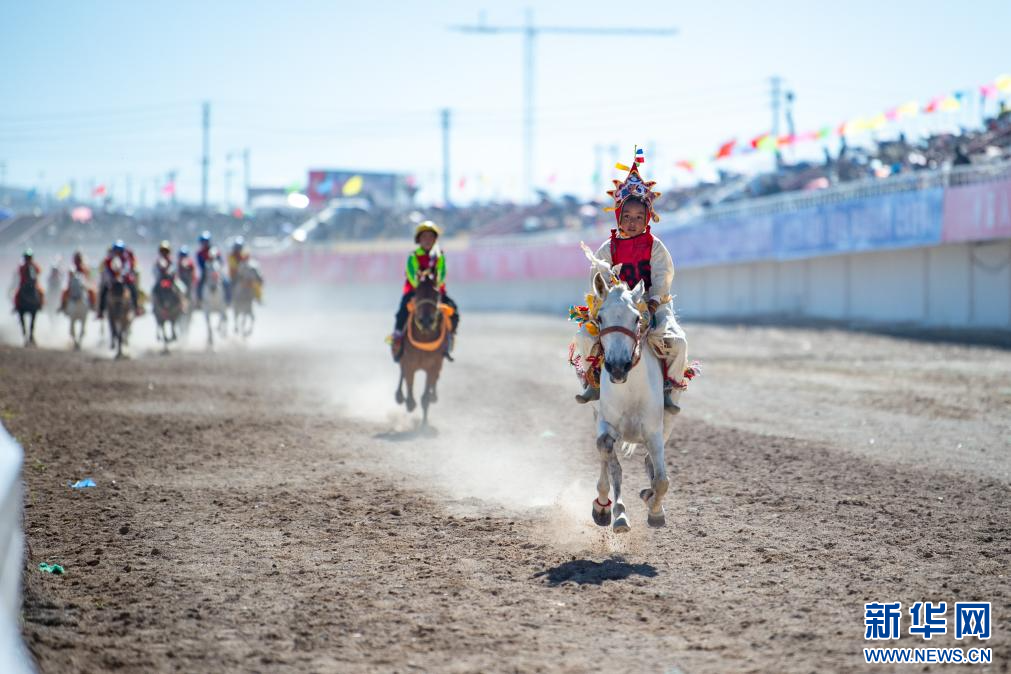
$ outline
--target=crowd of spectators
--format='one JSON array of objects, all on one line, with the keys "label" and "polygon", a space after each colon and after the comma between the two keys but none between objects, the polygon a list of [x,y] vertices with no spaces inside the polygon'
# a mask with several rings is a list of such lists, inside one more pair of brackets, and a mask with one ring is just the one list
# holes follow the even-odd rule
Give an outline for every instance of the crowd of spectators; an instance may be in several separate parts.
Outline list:
[{"label": "crowd of spectators", "polygon": [[[686,208],[705,209],[720,203],[740,201],[786,192],[822,189],[849,182],[969,165],[1011,160],[1011,110],[1005,107],[980,129],[930,135],[915,142],[904,137],[855,146],[843,139],[837,153],[824,149],[824,160],[790,163],[780,158],[775,171],[749,176],[720,172],[718,181],[665,189],[657,205],[659,212],[673,212]],[[160,240],[194,244],[201,231],[210,230],[220,242],[242,234],[250,242],[262,241],[265,245],[286,239],[315,214],[286,208],[259,210],[253,213],[215,213],[182,207],[136,213],[110,208],[97,208],[83,221],[70,208],[30,213],[0,213],[0,245],[25,244],[71,249],[76,246],[93,246],[119,238],[155,247]],[[405,239],[422,218],[437,221],[449,237],[494,236],[608,227],[612,221],[602,202],[588,202],[567,196],[552,198],[543,192],[535,204],[495,202],[459,207],[422,207],[399,209],[379,206],[367,200],[346,200],[314,215],[317,220],[306,238],[316,243],[352,240]]]}]

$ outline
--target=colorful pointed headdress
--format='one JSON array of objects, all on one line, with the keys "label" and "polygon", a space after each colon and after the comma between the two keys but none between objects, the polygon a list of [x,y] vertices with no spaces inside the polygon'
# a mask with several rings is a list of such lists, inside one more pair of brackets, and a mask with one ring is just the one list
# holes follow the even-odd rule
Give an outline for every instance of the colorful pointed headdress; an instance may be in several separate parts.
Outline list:
[{"label": "colorful pointed headdress", "polygon": [[606,211],[615,211],[616,219],[620,222],[622,207],[627,200],[633,197],[643,202],[647,209],[647,216],[654,222],[659,222],[660,217],[654,210],[653,204],[661,194],[653,190],[656,181],[643,181],[637,167],[645,161],[642,149],[636,147],[634,160],[631,167],[618,163],[614,166],[619,170],[628,172],[624,181],[613,180],[615,188],[606,192],[615,201],[614,206],[605,208]]}]

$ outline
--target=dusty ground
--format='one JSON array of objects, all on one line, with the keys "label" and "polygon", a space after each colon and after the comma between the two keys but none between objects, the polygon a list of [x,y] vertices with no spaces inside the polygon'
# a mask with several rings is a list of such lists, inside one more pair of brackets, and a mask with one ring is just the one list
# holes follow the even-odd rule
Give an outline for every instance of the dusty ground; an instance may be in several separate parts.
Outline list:
[{"label": "dusty ground", "polygon": [[[596,473],[590,411],[571,402],[576,383],[564,362],[568,325],[546,316],[465,316],[457,362],[446,367],[431,432],[420,433],[392,401],[396,372],[380,348],[387,316],[342,313],[333,321],[290,316],[254,336],[252,344],[158,356],[141,329],[131,361],[111,362],[89,334],[86,353],[67,353],[62,335],[42,333],[46,349],[0,348],[0,410],[4,423],[25,445],[26,533],[24,636],[41,672],[365,672],[564,672],[889,671],[862,663],[864,601],[993,601],[993,665],[978,670],[1007,672],[1011,649],[1011,498],[1011,352],[925,343],[841,332],[688,326],[692,355],[704,361],[704,376],[691,385],[667,459],[674,476],[666,530],[647,530],[643,504],[632,501],[633,532],[620,537],[592,525],[589,515]],[[636,494],[646,480],[640,455],[625,462],[626,491]],[[928,643],[906,634],[894,646],[959,646],[950,633]],[[66,565],[63,577],[38,573],[40,560]],[[92,476],[98,488],[74,492],[67,482]]]}]

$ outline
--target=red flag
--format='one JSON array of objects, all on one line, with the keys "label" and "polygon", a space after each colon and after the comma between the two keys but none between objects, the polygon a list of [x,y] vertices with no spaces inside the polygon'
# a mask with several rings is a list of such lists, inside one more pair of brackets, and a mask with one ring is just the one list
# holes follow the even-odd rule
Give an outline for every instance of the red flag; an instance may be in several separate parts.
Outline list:
[{"label": "red flag", "polygon": [[104,184],[95,187],[92,191],[92,196],[102,196],[106,194],[106,188]]},{"label": "red flag", "polygon": [[680,160],[676,162],[676,166],[677,166],[691,172],[694,171],[694,166],[692,162],[685,160]]},{"label": "red flag", "polygon": [[725,158],[730,156],[736,143],[736,139],[735,139],[721,145],[715,157],[716,159],[720,159]]},{"label": "red flag", "polygon": [[759,145],[769,134],[765,133],[767,134],[762,134],[753,138],[750,142],[751,147],[757,150]]},{"label": "red flag", "polygon": [[164,195],[169,196],[174,195],[176,191],[176,186],[174,182],[168,182],[163,186],[161,191]]}]

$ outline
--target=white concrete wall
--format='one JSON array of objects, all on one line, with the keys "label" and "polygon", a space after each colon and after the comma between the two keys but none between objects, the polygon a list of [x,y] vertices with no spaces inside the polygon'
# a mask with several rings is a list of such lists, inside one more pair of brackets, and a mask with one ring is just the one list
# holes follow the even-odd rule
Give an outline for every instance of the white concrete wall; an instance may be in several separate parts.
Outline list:
[{"label": "white concrete wall", "polygon": [[[783,261],[728,264],[677,270],[673,286],[676,309],[684,319],[771,317],[805,318],[951,328],[1011,329],[1011,239],[993,242],[950,244],[926,247],[825,256]],[[565,315],[569,304],[582,304],[589,285],[588,278],[495,282],[466,282],[450,279],[449,290],[464,314],[476,310],[542,311]],[[366,307],[394,306],[399,291],[396,285],[369,284],[355,287],[354,301]]]},{"label": "white concrete wall", "polygon": [[953,244],[918,248],[819,257],[779,262],[746,263],[679,270],[674,283],[678,309],[686,319],[780,316],[960,328],[1011,329],[1011,239],[994,242]]}]

